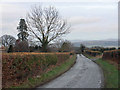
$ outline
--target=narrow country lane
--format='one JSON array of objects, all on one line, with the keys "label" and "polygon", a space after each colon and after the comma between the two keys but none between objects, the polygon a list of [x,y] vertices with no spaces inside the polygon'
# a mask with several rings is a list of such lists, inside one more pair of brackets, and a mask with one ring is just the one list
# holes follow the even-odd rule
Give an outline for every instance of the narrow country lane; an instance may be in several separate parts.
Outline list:
[{"label": "narrow country lane", "polygon": [[103,75],[101,70],[98,65],[94,63],[94,62],[82,55],[77,55],[77,57],[76,64],[68,71],[59,77],[44,85],[37,88],[101,88],[103,79]]}]

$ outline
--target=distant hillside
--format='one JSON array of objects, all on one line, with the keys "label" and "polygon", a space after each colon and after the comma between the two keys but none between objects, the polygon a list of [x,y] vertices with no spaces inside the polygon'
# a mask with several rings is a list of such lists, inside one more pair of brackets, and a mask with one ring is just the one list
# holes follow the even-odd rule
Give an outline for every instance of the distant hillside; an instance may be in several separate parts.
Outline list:
[{"label": "distant hillside", "polygon": [[82,44],[83,44],[88,47],[96,46],[109,47],[118,47],[118,41],[116,40],[95,40],[91,41],[72,41],[72,42],[75,47],[79,47],[81,43]]}]

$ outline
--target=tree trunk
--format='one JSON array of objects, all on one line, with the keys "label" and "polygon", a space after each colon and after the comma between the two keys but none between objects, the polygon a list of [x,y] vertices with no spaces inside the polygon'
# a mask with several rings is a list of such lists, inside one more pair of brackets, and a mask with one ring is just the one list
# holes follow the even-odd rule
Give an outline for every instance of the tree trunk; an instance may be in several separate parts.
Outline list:
[{"label": "tree trunk", "polygon": [[48,44],[49,43],[45,42],[43,43],[42,44],[42,52],[47,52],[47,48]]}]

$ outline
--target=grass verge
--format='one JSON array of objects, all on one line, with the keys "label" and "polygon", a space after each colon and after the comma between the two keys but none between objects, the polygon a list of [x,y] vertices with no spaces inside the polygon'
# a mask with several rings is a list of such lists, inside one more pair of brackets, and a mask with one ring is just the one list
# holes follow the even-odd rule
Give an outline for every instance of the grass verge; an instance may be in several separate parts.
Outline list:
[{"label": "grass verge", "polygon": [[110,63],[106,61],[101,59],[97,59],[95,62],[103,69],[104,77],[105,81],[104,79],[104,85],[105,83],[104,88],[118,88],[118,70],[115,66],[110,64]]},{"label": "grass verge", "polygon": [[54,67],[53,69],[47,72],[40,75],[39,77],[29,78],[28,81],[19,86],[13,87],[10,88],[34,88],[44,84],[50,81],[59,76],[71,68],[75,63],[76,59],[76,55],[74,55],[74,56],[70,58],[70,59],[66,61],[62,64],[59,66]]}]

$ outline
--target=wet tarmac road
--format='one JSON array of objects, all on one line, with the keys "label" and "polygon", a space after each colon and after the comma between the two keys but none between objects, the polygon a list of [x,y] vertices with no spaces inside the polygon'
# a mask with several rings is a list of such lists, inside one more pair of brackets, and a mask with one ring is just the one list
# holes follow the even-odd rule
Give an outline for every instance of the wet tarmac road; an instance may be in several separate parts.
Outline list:
[{"label": "wet tarmac road", "polygon": [[76,64],[68,71],[57,78],[53,80],[46,84],[39,87],[37,88],[100,88],[102,87],[102,83],[103,75],[101,70],[99,66],[89,59],[82,55],[77,55],[77,57]]}]

